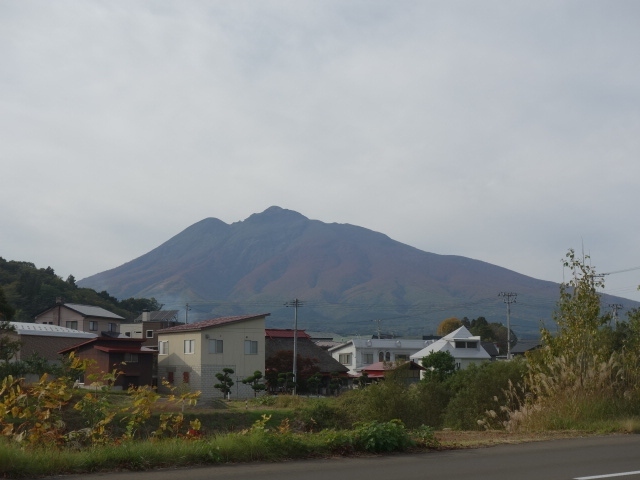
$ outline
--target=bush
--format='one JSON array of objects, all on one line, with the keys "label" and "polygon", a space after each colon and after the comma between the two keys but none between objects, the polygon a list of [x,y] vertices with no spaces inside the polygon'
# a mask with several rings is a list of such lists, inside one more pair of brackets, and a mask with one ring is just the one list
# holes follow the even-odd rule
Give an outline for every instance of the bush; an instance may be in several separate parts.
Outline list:
[{"label": "bush", "polygon": [[346,415],[344,410],[340,408],[337,401],[330,399],[314,399],[308,401],[300,408],[296,412],[296,416],[302,423],[307,431],[318,431],[328,429],[338,429],[347,428],[351,425],[350,418]]},{"label": "bush", "polygon": [[353,432],[355,443],[358,447],[370,452],[387,452],[404,450],[414,444],[407,432],[403,423],[399,420],[392,420],[388,422],[379,422],[375,421],[356,424]]},{"label": "bush", "polygon": [[484,419],[486,412],[496,408],[496,399],[503,399],[510,385],[521,383],[526,372],[526,362],[520,359],[516,359],[508,362],[487,362],[478,366],[473,364],[464,370],[459,371],[449,379],[448,384],[452,396],[447,406],[444,416],[444,426],[460,430],[470,430],[483,428],[477,421]]}]

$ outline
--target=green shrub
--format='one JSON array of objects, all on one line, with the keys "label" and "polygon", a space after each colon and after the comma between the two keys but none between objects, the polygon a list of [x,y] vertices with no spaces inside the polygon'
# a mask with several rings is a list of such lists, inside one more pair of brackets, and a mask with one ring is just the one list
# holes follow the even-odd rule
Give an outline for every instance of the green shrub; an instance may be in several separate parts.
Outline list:
[{"label": "green shrub", "polygon": [[333,399],[310,399],[300,408],[296,412],[296,417],[304,426],[305,430],[310,431],[318,431],[328,429],[339,429],[348,428],[351,424],[349,416],[345,414],[345,410],[340,408],[338,402]]},{"label": "green shrub", "polygon": [[392,420],[388,422],[381,422],[375,421],[356,424],[353,432],[355,445],[369,452],[387,452],[404,450],[414,444],[403,424],[400,420]]},{"label": "green shrub", "polygon": [[440,444],[435,435],[435,429],[426,425],[422,425],[416,429],[411,432],[411,436],[414,440],[416,444],[424,447],[431,448],[437,448]]},{"label": "green shrub", "polygon": [[515,385],[522,382],[526,371],[526,362],[520,359],[516,359],[508,362],[487,362],[480,365],[471,365],[465,369],[459,371],[448,380],[448,386],[452,396],[446,408],[444,416],[444,426],[460,430],[470,430],[483,428],[478,422],[486,417],[486,412],[496,408],[496,399],[505,399],[505,393],[509,388],[510,382]]}]

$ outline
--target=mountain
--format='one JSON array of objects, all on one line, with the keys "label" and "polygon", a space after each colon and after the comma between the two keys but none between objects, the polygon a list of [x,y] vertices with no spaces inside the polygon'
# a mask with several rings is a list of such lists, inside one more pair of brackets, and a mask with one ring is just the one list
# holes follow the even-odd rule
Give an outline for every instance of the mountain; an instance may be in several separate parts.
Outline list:
[{"label": "mountain", "polygon": [[384,332],[399,335],[423,335],[435,333],[437,325],[449,316],[476,318],[483,315],[490,322],[506,322],[507,309],[499,292],[517,292],[517,303],[510,306],[512,328],[517,335],[524,337],[538,334],[540,319],[549,322],[559,293],[558,284],[532,278],[488,263],[459,256],[441,255],[425,252],[393,240],[386,235],[356,226],[311,220],[299,213],[274,206],[243,221],[227,224],[216,218],[207,218],[191,226],[148,253],[121,266],[83,279],[77,285],[107,292],[118,298],[155,298],[167,308],[185,311],[189,303],[188,321],[230,314],[270,312],[269,321],[272,327],[293,328],[294,309],[286,309],[284,303],[297,298],[304,302],[297,312],[299,328],[350,334],[370,334],[379,328]]}]

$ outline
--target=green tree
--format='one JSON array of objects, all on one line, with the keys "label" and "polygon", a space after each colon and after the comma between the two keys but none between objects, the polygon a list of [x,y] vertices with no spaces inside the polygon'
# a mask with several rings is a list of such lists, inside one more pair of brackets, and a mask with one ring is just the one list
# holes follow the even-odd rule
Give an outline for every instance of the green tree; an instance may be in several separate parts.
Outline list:
[{"label": "green tree", "polygon": [[257,397],[257,392],[265,390],[266,386],[261,380],[263,379],[263,375],[261,371],[257,370],[254,374],[242,380],[242,383],[250,385],[250,386],[254,392],[254,397]]},{"label": "green tree", "polygon": [[307,386],[310,392],[316,394],[316,396],[319,392],[319,389],[322,382],[322,375],[318,372],[316,372],[316,373],[307,379]]},{"label": "green tree", "polygon": [[286,393],[288,393],[290,386],[293,382],[293,372],[281,372],[277,374],[277,383],[279,388]]},{"label": "green tree", "polygon": [[441,351],[437,352],[432,352],[423,358],[421,362],[423,367],[426,369],[425,374],[425,378],[429,379],[433,379],[441,381],[445,380],[455,373],[458,369],[454,358],[449,351]]},{"label": "green tree", "polygon": [[216,377],[220,383],[215,384],[214,387],[219,390],[223,393],[224,398],[228,398],[231,392],[231,388],[234,384],[234,382],[231,378],[231,376],[235,371],[231,368],[226,367],[220,372],[216,373]]},{"label": "green tree", "polygon": [[0,360],[6,364],[20,351],[21,345],[20,341],[12,339],[12,334],[16,333],[14,326],[9,321],[3,320],[0,323]]},{"label": "green tree", "polygon": [[556,324],[556,330],[555,334],[547,328],[541,328],[541,336],[545,347],[543,354],[547,363],[555,358],[562,356],[575,365],[582,376],[588,368],[596,362],[600,362],[608,360],[611,354],[610,343],[606,341],[608,336],[604,328],[609,321],[609,315],[601,315],[600,302],[600,296],[596,291],[604,286],[603,277],[596,274],[595,268],[586,262],[590,257],[582,259],[576,256],[575,252],[571,249],[566,255],[564,265],[571,270],[570,280],[560,285],[560,296],[557,307],[553,317]]},{"label": "green tree", "polygon": [[4,292],[2,288],[0,288],[0,320],[11,321],[15,313],[15,309],[9,304],[7,300]]}]

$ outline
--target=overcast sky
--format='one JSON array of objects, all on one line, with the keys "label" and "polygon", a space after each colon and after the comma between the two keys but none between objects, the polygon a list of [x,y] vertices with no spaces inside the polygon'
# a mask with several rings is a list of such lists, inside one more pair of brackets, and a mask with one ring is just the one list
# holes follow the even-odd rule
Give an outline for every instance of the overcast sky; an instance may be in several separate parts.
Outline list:
[{"label": "overcast sky", "polygon": [[[117,266],[146,253],[194,223],[211,216],[232,224],[275,204],[321,221],[353,224],[381,232],[399,241],[432,253],[460,255],[489,262],[536,278],[562,282],[562,260],[569,247],[590,255],[597,272],[608,273],[640,267],[640,52],[640,1],[425,1],[301,1],[51,1],[5,0],[0,3],[0,255],[7,260],[28,261],[80,279]],[[638,300],[639,269],[606,276],[608,293]]]}]

